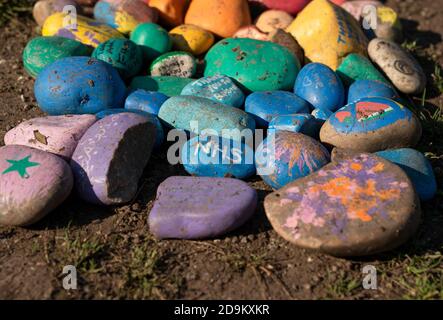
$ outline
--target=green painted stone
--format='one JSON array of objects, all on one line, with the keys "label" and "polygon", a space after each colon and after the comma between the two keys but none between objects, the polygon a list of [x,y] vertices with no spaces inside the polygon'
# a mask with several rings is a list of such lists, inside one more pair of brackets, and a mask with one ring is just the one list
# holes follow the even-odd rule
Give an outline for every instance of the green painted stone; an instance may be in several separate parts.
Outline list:
[{"label": "green painted stone", "polygon": [[142,53],[140,48],[130,40],[124,39],[111,39],[100,44],[93,52],[92,57],[110,64],[118,71],[123,78],[130,78],[138,74],[142,66]]},{"label": "green painted stone", "polygon": [[206,77],[221,74],[228,76],[236,80],[247,90],[254,91],[292,90],[297,75],[300,69],[300,64],[295,56],[287,49],[275,43],[245,38],[230,38],[219,41],[215,46],[210,49],[205,58],[206,66],[204,73]]},{"label": "green painted stone", "polygon": [[49,37],[37,37],[29,41],[26,46],[23,53],[23,61],[25,69],[31,77],[36,77],[42,69],[53,62],[62,58],[74,56],[89,56],[92,50],[93,49],[75,40],[56,36],[51,36]]},{"label": "green painted stone", "polygon": [[175,77],[161,76],[153,76],[155,77],[147,76],[134,77],[130,85],[131,90],[139,89],[143,89],[149,91],[156,91],[164,94],[170,97],[180,95],[184,87],[190,83],[196,80],[195,79]]},{"label": "green painted stone", "polygon": [[382,82],[391,85],[391,84],[382,74],[368,59],[358,54],[351,53],[344,59],[336,71],[342,80],[346,85],[350,85],[357,80],[372,80]]},{"label": "green painted stone", "polygon": [[145,59],[152,61],[159,56],[171,50],[172,46],[172,41],[167,31],[160,26],[154,23],[143,23],[138,25],[130,35],[130,40],[137,44],[141,47]]},{"label": "green painted stone", "polygon": [[185,78],[190,78],[194,76],[196,72],[197,68],[197,63],[195,58],[189,53],[181,51],[174,51],[162,55],[153,61],[150,68],[150,72],[152,76],[171,76]]}]

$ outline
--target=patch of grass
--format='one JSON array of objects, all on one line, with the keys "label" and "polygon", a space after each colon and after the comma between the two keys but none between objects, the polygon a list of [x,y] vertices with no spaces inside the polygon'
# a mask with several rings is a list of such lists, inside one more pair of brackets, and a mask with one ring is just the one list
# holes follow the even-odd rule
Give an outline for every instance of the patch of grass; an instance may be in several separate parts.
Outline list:
[{"label": "patch of grass", "polygon": [[33,2],[35,1],[25,0],[0,0],[0,26],[4,25],[7,22],[15,18],[19,15],[25,13],[29,14],[32,12]]},{"label": "patch of grass", "polygon": [[420,55],[423,48],[418,45],[418,41],[417,39],[412,41],[407,41],[407,40],[402,43],[402,47],[414,54]]},{"label": "patch of grass", "polygon": [[236,271],[243,271],[248,267],[252,267],[256,268],[262,266],[266,264],[266,254],[258,255],[250,254],[252,255],[246,256],[238,253],[235,253],[231,254],[227,254],[222,257],[223,261],[224,261],[229,264],[232,269]]},{"label": "patch of grass", "polygon": [[349,297],[355,294],[359,288],[363,288],[361,286],[361,279],[352,278],[352,277],[345,276],[333,282],[329,288],[328,289],[328,296],[332,298],[344,298]]},{"label": "patch of grass", "polygon": [[437,64],[435,64],[435,66],[433,74],[431,75],[435,86],[438,90],[440,94],[443,94],[443,76],[441,73],[441,67]]}]

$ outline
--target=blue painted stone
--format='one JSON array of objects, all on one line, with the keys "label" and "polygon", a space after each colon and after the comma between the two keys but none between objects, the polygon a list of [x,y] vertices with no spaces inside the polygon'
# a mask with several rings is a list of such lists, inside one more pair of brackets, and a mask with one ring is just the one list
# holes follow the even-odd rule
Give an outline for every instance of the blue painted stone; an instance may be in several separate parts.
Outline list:
[{"label": "blue painted stone", "polygon": [[186,171],[191,175],[213,177],[234,177],[240,179],[247,178],[255,174],[254,153],[253,149],[249,146],[241,142],[216,136],[196,136],[185,143],[182,150],[181,157],[182,163]]},{"label": "blue painted stone", "polygon": [[280,130],[303,133],[314,138],[318,137],[319,131],[321,127],[322,123],[315,118],[309,114],[293,114],[289,115],[282,115],[274,117],[269,123],[268,130],[268,134],[273,131]]},{"label": "blue painted stone", "polygon": [[244,104],[245,97],[241,89],[236,85],[232,79],[226,76],[222,75],[217,75],[212,77],[205,77],[197,80],[189,84],[182,90],[181,94],[186,95],[204,97],[212,100],[218,102],[235,107],[239,108]]},{"label": "blue painted stone", "polygon": [[258,202],[257,192],[246,183],[240,180],[229,178],[195,177],[177,177],[170,177],[161,183],[157,190],[157,196],[148,219],[150,232],[156,237],[160,239],[168,238],[191,239],[213,238],[227,233],[241,226],[253,216]]},{"label": "blue painted stone", "polygon": [[294,87],[295,94],[312,104],[314,108],[325,109],[332,111],[335,111],[343,106],[345,102],[345,94],[343,85],[340,79],[336,73],[326,65],[319,63],[310,63],[303,67],[297,77]]},{"label": "blue painted stone", "polygon": [[377,155],[394,163],[403,169],[411,180],[418,195],[421,200],[426,201],[432,199],[435,195],[437,191],[437,185],[435,176],[431,164],[422,153],[416,150],[408,148],[402,148],[400,149],[394,149],[376,152]]},{"label": "blue painted stone", "polygon": [[[239,130],[241,133],[244,129],[255,130],[255,122],[252,116],[239,109],[210,100],[206,98],[191,96],[175,96],[167,100],[160,109],[159,114],[159,118],[171,127],[184,130],[188,132],[193,132],[196,134],[201,134],[201,131],[210,129],[212,131],[205,134],[212,134],[231,138],[231,133],[228,131]],[[242,137],[236,136],[231,139],[239,140]]]},{"label": "blue painted stone", "polygon": [[420,139],[422,131],[419,119],[407,108],[395,101],[385,98],[373,97],[363,99],[342,108],[333,114],[325,123],[322,127],[320,133],[320,140],[324,143],[340,148],[371,152],[395,148],[408,147],[413,147]]},{"label": "blue painted stone", "polygon": [[97,119],[102,119],[108,116],[123,113],[133,113],[138,114],[147,118],[154,123],[156,130],[156,138],[154,148],[159,148],[163,144],[165,136],[163,128],[161,123],[157,116],[140,110],[135,110],[120,108],[116,108],[112,109],[107,109],[100,112],[96,114]]},{"label": "blue painted stone", "polygon": [[348,104],[364,98],[373,97],[383,97],[395,100],[398,98],[398,94],[396,93],[395,89],[388,85],[384,83],[376,81],[370,80],[357,80],[349,87],[348,96]]},{"label": "blue painted stone", "polygon": [[142,89],[138,89],[127,96],[125,103],[125,109],[135,110],[139,110],[156,115],[158,115],[161,106],[169,97],[159,92],[151,91],[147,91]]},{"label": "blue painted stone", "polygon": [[110,65],[102,61],[93,58],[85,57],[68,57],[56,61],[46,67],[39,73],[34,86],[35,95],[40,108],[50,115],[77,114],[83,114],[88,113],[93,114],[105,109],[122,107],[126,96],[126,88],[117,71]]},{"label": "blue painted stone", "polygon": [[332,111],[325,109],[314,109],[311,113],[311,115],[315,117],[316,119],[326,121],[333,113]]},{"label": "blue painted stone", "polygon": [[293,93],[284,91],[262,91],[250,94],[246,99],[245,106],[245,111],[253,115],[258,126],[263,127],[267,127],[269,122],[276,116],[288,114],[303,113],[309,112],[310,104]]},{"label": "blue painted stone", "polygon": [[300,133],[285,131],[276,131],[275,133],[268,136],[259,146],[256,151],[255,160],[257,172],[262,178],[264,182],[273,188],[278,189],[295,180],[308,175],[316,171],[325,165],[330,161],[330,154],[322,144],[310,137]]}]

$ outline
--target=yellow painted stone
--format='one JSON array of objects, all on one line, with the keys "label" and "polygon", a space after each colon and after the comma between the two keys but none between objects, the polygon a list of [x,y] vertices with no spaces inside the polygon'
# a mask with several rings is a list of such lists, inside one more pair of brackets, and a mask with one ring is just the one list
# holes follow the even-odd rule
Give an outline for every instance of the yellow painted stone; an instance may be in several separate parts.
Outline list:
[{"label": "yellow painted stone", "polygon": [[292,34],[303,48],[306,56],[310,61],[322,63],[328,66],[334,70],[339,66],[343,58],[350,53],[357,53],[366,56],[367,45],[368,41],[358,23],[350,14],[340,7],[326,0],[312,0],[298,15],[291,25],[287,28],[287,32]]},{"label": "yellow painted stone", "polygon": [[67,14],[61,13],[55,13],[46,19],[42,28],[42,36],[60,36],[76,40],[86,45],[96,47],[101,43],[113,38],[125,38],[121,33],[109,26],[98,22],[92,19],[78,15],[77,16],[77,27],[73,28],[71,24],[72,22]]},{"label": "yellow painted stone", "polygon": [[115,15],[115,23],[118,27],[116,30],[122,33],[127,34],[133,31],[140,23],[137,19],[125,11],[123,10],[116,10]]},{"label": "yellow painted stone", "polygon": [[395,28],[401,28],[401,24],[399,18],[397,14],[392,8],[384,6],[381,6],[377,8],[377,17],[380,22],[392,25]]},{"label": "yellow painted stone", "polygon": [[204,53],[213,45],[214,41],[214,37],[212,33],[197,26],[186,24],[177,27],[170,31],[170,35],[172,39],[175,49],[182,51],[186,51],[195,55],[199,55]]}]

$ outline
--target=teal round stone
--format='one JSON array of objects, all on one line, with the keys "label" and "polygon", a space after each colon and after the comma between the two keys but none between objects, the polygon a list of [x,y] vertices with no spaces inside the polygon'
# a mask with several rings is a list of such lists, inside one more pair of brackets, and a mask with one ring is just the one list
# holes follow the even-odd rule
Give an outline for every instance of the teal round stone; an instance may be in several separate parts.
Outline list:
[{"label": "teal round stone", "polygon": [[139,45],[142,50],[144,58],[150,61],[167,52],[171,50],[172,46],[172,41],[167,31],[160,26],[154,23],[143,23],[138,25],[130,35],[130,40]]},{"label": "teal round stone", "polygon": [[274,43],[251,39],[241,38],[229,38],[220,41],[208,52],[205,59],[206,63],[206,67],[204,73],[206,77],[221,74],[234,78],[245,90],[252,91],[292,90],[296,77],[300,69],[300,64],[295,56],[290,53],[286,48]]},{"label": "teal round stone", "polygon": [[176,77],[168,76],[139,76],[132,79],[130,86],[130,90],[143,89],[149,91],[154,91],[159,92],[169,97],[176,96],[180,95],[183,88],[194,81],[195,79]]}]

